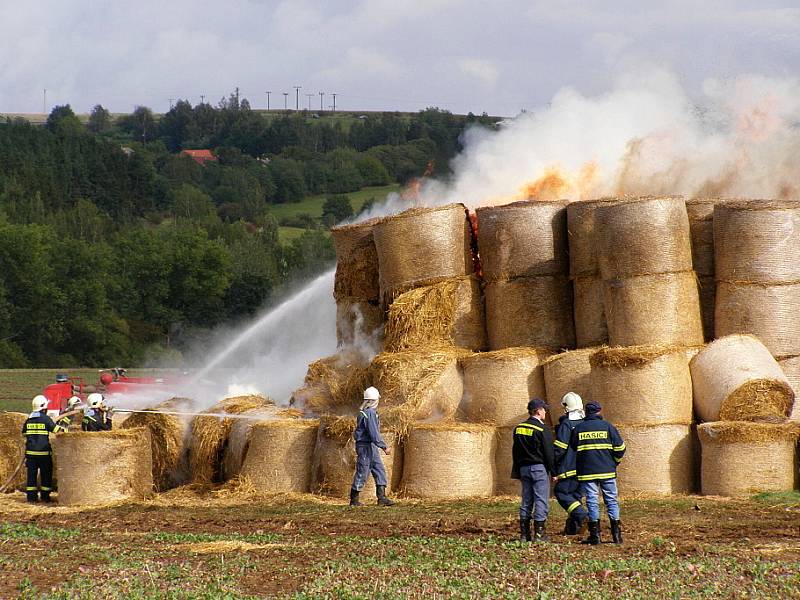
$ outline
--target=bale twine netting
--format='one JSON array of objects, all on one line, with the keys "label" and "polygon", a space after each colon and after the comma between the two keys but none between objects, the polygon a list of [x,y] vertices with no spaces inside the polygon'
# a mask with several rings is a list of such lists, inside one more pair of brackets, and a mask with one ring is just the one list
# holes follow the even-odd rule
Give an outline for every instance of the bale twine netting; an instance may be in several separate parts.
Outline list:
[{"label": "bale twine netting", "polygon": [[56,475],[58,482],[58,502],[62,505],[90,504],[144,498],[153,492],[151,432],[147,427],[97,432],[68,432],[55,436],[53,440],[54,454],[57,458],[56,465]]},{"label": "bale twine netting", "polygon": [[789,491],[794,489],[797,467],[795,451],[797,442],[797,427],[792,425],[726,421],[700,424],[698,428],[699,437],[702,445],[701,490],[702,495],[729,496],[733,497],[768,491]]},{"label": "bale twine netting", "polygon": [[714,277],[699,277],[698,281],[701,316],[704,337],[706,342],[712,341],[715,337],[716,285]]},{"label": "bale twine netting", "polygon": [[337,346],[341,347],[355,345],[362,341],[367,341],[375,339],[380,340],[385,313],[382,307],[376,302],[347,297],[336,300],[336,324]]},{"label": "bale twine netting", "polygon": [[478,279],[474,276],[449,279],[429,286],[418,287],[395,298],[389,309],[384,339],[384,350],[390,352],[419,348],[456,346],[478,351],[487,347],[483,296]]},{"label": "bale twine netting", "polygon": [[695,198],[686,200],[686,208],[690,226],[693,270],[701,277],[713,277],[715,273],[714,262],[714,247],[713,220],[714,206],[723,201],[719,199],[705,198]]},{"label": "bale twine netting", "polygon": [[622,198],[603,198],[590,200],[572,202],[567,205],[567,222],[569,249],[570,273],[572,277],[585,276],[594,276],[599,273],[598,256],[599,243],[596,222],[596,211],[598,207],[611,205],[626,201]]},{"label": "bale twine netting", "polygon": [[334,298],[339,299],[351,298],[363,301],[371,301],[377,303],[380,294],[378,260],[377,253],[372,233],[373,227],[380,219],[371,219],[358,223],[334,227],[331,231],[337,257],[337,265],[334,282]]},{"label": "bale twine netting", "polygon": [[780,366],[767,349],[756,337],[744,335],[731,335],[719,339],[709,344],[690,361],[695,411],[700,420],[708,422],[717,421],[738,421],[783,420],[790,414],[795,398],[790,384]]},{"label": "bale twine netting", "polygon": [[758,338],[770,351],[776,357],[800,355],[800,284],[771,285],[751,284],[739,284],[721,282],[717,283],[715,312],[715,333],[717,338],[733,334],[749,334]]},{"label": "bale twine netting", "polygon": [[496,429],[495,468],[495,484],[494,495],[519,495],[520,491],[520,480],[512,479],[511,475],[513,464],[513,456],[512,452],[513,444],[513,434],[515,426],[501,427]]},{"label": "bale twine netting", "polygon": [[[313,479],[311,488],[313,492],[332,497],[348,498],[352,486],[356,463],[355,443],[353,437],[356,419],[341,417],[321,417],[318,429],[312,467]],[[388,481],[387,494],[396,489],[403,472],[404,454],[397,431],[383,427],[381,433],[391,453],[388,457],[380,450],[380,455],[384,465]],[[376,498],[375,482],[371,473],[361,493],[361,498],[372,499]]]},{"label": "bale twine netting", "polygon": [[590,357],[591,366],[592,398],[602,405],[604,418],[616,424],[653,425],[667,423],[687,425],[693,421],[692,383],[689,366],[689,358],[684,348],[679,346],[635,346],[602,348]]},{"label": "bale twine netting", "polygon": [[383,219],[372,228],[378,257],[381,297],[385,307],[400,288],[409,289],[419,282],[470,275],[473,271],[473,261],[471,247],[471,232],[467,220],[465,207],[459,203],[435,208],[415,208]]},{"label": "bale twine netting", "polygon": [[650,344],[681,345],[693,346],[702,344],[704,340],[697,281],[692,271],[681,273],[655,274],[608,281],[604,282],[604,306],[610,344],[614,346],[632,346]]},{"label": "bale twine netting", "polygon": [[778,361],[792,388],[795,394],[795,400],[793,408],[789,416],[790,421],[800,422],[800,402],[798,399],[800,392],[800,356],[794,356],[781,359]]},{"label": "bale twine netting", "polygon": [[441,423],[437,424],[418,424],[411,429],[404,448],[405,456],[401,491],[409,497],[436,499],[448,499],[491,496],[494,492],[495,449],[496,429],[490,426],[464,423]]},{"label": "bale twine netting", "polygon": [[569,267],[567,245],[566,201],[522,201],[502,206],[485,207],[476,209],[478,224],[478,246],[484,280],[491,281],[543,275],[567,274]]},{"label": "bale twine netting", "polygon": [[122,430],[144,427],[150,431],[151,435],[152,473],[153,481],[156,491],[164,491],[176,486],[185,479],[186,473],[180,472],[183,465],[183,456],[185,449],[186,437],[189,427],[189,418],[170,414],[164,414],[164,412],[184,412],[192,401],[185,398],[174,398],[143,410],[152,411],[145,413],[132,413],[121,426]]},{"label": "bale twine netting", "polygon": [[684,494],[694,492],[697,488],[695,480],[697,451],[691,425],[687,424],[660,424],[640,425],[618,424],[617,428],[626,446],[625,455],[617,470],[618,483],[623,494],[628,495],[637,493]]},{"label": "bale twine netting", "polygon": [[22,427],[29,416],[22,413],[2,411],[0,415],[0,487],[8,483],[5,492],[11,492],[25,484],[26,476],[26,471],[24,467],[19,470],[12,480],[11,478],[23,457],[25,443],[21,433]]},{"label": "bale twine netting", "polygon": [[575,347],[575,335],[573,319],[572,286],[567,276],[541,276],[519,278],[507,281],[488,282],[485,287],[486,319],[489,346],[491,350],[527,346],[570,349]]},{"label": "bale twine netting", "polygon": [[692,270],[691,236],[685,201],[677,196],[640,199],[597,207],[596,226],[599,235],[598,256],[601,277],[606,280],[664,273],[674,273]]},{"label": "bale twine netting", "polygon": [[249,447],[241,468],[241,476],[247,478],[259,492],[266,493],[299,492],[297,493],[311,492],[314,453],[320,421],[313,419],[275,419],[254,424],[250,433]]},{"label": "bale twine netting", "polygon": [[715,271],[718,281],[771,284],[800,282],[800,202],[755,200],[721,203],[714,208]]},{"label": "bale twine netting", "polygon": [[591,356],[596,352],[598,348],[587,348],[553,355],[545,359],[542,364],[547,401],[551,409],[556,415],[560,414],[561,400],[566,393],[574,392],[580,395],[584,402],[592,399]]},{"label": "bale twine netting", "polygon": [[358,408],[363,390],[369,386],[368,371],[368,363],[360,352],[353,349],[343,349],[334,355],[320,359],[309,364],[303,387],[293,392],[291,404],[311,415],[319,415],[328,413],[353,415]]},{"label": "bale twine netting", "polygon": [[527,403],[532,397],[546,398],[542,362],[549,354],[548,350],[532,348],[510,348],[503,350],[475,354],[463,357],[460,362],[464,375],[463,397],[458,412],[458,418],[462,421],[512,427],[527,418]]},{"label": "bale twine netting", "polygon": [[602,345],[608,342],[608,332],[605,315],[603,290],[604,286],[603,281],[597,276],[578,276],[573,279],[574,297],[574,323],[577,348],[582,348]]}]

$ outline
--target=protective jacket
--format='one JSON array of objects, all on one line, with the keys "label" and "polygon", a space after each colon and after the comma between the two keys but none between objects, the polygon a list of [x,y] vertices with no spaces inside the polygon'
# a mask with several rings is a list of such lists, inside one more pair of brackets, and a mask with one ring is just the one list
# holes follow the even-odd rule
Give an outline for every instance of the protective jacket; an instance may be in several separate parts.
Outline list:
[{"label": "protective jacket", "polygon": [[531,417],[514,428],[512,452],[513,464],[511,478],[520,480],[520,469],[525,466],[538,464],[542,464],[550,475],[554,472],[553,438],[549,427],[535,417]]},{"label": "protective jacket", "polygon": [[357,444],[374,444],[379,448],[386,450],[387,446],[381,434],[379,417],[375,408],[368,408],[360,410],[357,419],[356,427],[353,435],[354,439]]},{"label": "protective jacket", "polygon": [[625,451],[625,445],[623,440],[615,427],[597,414],[588,414],[584,420],[573,429],[570,439],[569,449],[575,452],[577,477],[578,481],[588,481],[612,479],[616,477],[616,465],[621,461]]},{"label": "protective jacket", "polygon": [[41,411],[32,414],[24,423],[22,429],[22,433],[25,438],[25,452],[26,456],[51,456],[52,450],[49,439],[49,434],[55,431],[55,424],[51,418],[47,416],[46,411]]},{"label": "protective jacket", "polygon": [[112,419],[106,412],[97,410],[89,410],[84,415],[82,423],[82,431],[97,431],[112,430]]},{"label": "protective jacket", "polygon": [[55,427],[54,432],[57,433],[64,432],[68,431],[72,423],[72,416],[59,416],[55,421]]},{"label": "protective jacket", "polygon": [[564,479],[576,476],[576,452],[570,449],[569,445],[573,429],[579,424],[583,422],[583,419],[573,420],[566,414],[560,417],[555,439],[554,444],[555,474],[560,479]]}]

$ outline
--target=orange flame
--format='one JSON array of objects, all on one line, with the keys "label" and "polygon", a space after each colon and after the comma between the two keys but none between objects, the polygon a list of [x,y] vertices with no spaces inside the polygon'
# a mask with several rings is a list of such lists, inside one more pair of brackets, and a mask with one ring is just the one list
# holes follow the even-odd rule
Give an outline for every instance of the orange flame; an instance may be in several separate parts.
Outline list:
[{"label": "orange flame", "polygon": [[481,202],[480,205],[489,206],[500,205],[522,200],[533,200],[546,201],[562,199],[577,200],[591,197],[593,189],[598,181],[599,177],[599,167],[594,161],[584,164],[577,173],[571,174],[556,165],[545,168],[543,174],[536,179],[526,183],[516,193],[506,196],[489,198]]}]

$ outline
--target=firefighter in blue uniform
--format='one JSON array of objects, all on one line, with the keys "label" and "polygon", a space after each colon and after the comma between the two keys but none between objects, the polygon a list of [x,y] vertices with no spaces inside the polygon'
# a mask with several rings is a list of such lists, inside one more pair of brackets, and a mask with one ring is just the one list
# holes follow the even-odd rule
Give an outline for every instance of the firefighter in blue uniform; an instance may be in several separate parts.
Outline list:
[{"label": "firefighter in blue uniform", "polygon": [[560,417],[558,426],[556,431],[554,456],[558,481],[555,486],[554,491],[555,496],[560,505],[568,513],[563,534],[568,535],[574,535],[578,534],[587,517],[587,513],[582,504],[582,497],[576,471],[576,452],[570,450],[569,446],[572,430],[584,420],[583,402],[580,396],[574,392],[569,392],[563,396],[561,403],[564,408],[565,414]]},{"label": "firefighter in blue uniform", "polygon": [[359,495],[371,473],[375,481],[377,500],[377,504],[383,506],[391,506],[396,504],[386,496],[385,492],[388,481],[384,466],[379,451],[383,451],[388,457],[391,453],[380,432],[380,421],[376,410],[380,397],[379,391],[373,387],[369,387],[364,392],[362,404],[360,408],[354,433],[356,455],[356,468],[350,494],[350,506],[360,506]]},{"label": "firefighter in blue uniform", "polygon": [[601,543],[599,494],[602,494],[609,517],[613,543],[622,543],[619,502],[617,498],[616,469],[625,452],[625,444],[616,428],[601,417],[602,406],[596,402],[588,402],[585,407],[585,420],[574,428],[570,440],[570,449],[576,453],[576,470],[581,492],[586,497],[589,522],[589,536],[583,543],[594,545]]},{"label": "firefighter in blue uniform", "polygon": [[[551,477],[554,471],[553,439],[550,429],[544,422],[546,415],[547,405],[542,399],[533,399],[526,405],[530,418],[514,427],[512,453],[513,462],[511,478],[521,480],[521,501],[519,513],[520,541],[527,542],[547,541],[545,527],[548,514]],[[532,539],[530,526],[532,518],[534,522],[534,533]]]},{"label": "firefighter in blue uniform", "polygon": [[[59,416],[55,421],[55,426],[54,433],[67,432],[73,421],[71,415],[68,416]],[[73,412],[78,410],[82,400],[77,396],[72,396],[68,401],[66,409],[63,411],[62,415]]]},{"label": "firefighter in blue uniform", "polygon": [[38,501],[40,493],[42,502],[51,502],[53,468],[52,451],[48,435],[55,430],[55,423],[46,413],[48,405],[48,399],[42,395],[36,395],[32,401],[32,413],[22,426],[22,434],[25,439],[25,454],[27,473],[26,491],[27,501],[33,503]]},{"label": "firefighter in blue uniform", "polygon": [[110,411],[104,407],[104,399],[101,393],[92,393],[87,398],[87,402],[88,408],[85,413],[82,422],[82,430],[91,432],[98,431],[112,430],[112,421]]}]

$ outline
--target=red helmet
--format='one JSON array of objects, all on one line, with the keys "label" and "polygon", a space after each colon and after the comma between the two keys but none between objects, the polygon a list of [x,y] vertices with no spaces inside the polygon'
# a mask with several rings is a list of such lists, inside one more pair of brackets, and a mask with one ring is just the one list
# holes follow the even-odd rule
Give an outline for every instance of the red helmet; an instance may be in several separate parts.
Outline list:
[{"label": "red helmet", "polygon": [[112,383],[113,381],[113,376],[109,373],[102,373],[100,376],[100,382],[104,385],[108,385]]}]

